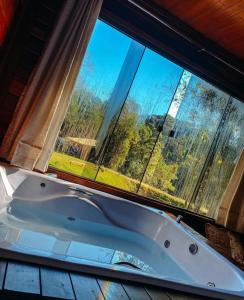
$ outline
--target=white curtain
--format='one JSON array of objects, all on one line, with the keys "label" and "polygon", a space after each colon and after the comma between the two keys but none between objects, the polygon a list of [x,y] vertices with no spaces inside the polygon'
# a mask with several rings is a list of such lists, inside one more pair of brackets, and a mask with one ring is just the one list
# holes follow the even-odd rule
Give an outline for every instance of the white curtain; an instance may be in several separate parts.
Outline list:
[{"label": "white curtain", "polygon": [[221,201],[218,213],[217,222],[218,224],[222,225],[227,228],[236,232],[244,234],[244,150],[243,150],[238,162],[235,167],[234,171],[228,184],[224,194]]},{"label": "white curtain", "polygon": [[47,46],[36,69],[33,73],[20,99],[12,120],[0,149],[0,157],[9,161],[14,165],[30,170],[35,169],[44,172],[47,168],[49,159],[54,147],[57,136],[65,116],[70,100],[71,93],[90,37],[101,8],[102,0],[66,0],[56,25],[52,33]]}]

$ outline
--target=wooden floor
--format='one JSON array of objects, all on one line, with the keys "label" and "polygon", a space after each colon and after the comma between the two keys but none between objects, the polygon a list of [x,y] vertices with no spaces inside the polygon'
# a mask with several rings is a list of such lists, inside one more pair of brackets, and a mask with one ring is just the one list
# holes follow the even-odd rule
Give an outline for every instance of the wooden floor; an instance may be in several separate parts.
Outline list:
[{"label": "wooden floor", "polygon": [[183,293],[178,293],[164,289],[159,289],[152,287],[133,284],[126,282],[111,281],[104,278],[97,278],[78,273],[68,272],[56,269],[12,261],[0,260],[0,299],[74,299],[91,300],[95,299],[100,300],[129,300],[178,300],[212,300],[208,297],[203,297],[190,295]]}]

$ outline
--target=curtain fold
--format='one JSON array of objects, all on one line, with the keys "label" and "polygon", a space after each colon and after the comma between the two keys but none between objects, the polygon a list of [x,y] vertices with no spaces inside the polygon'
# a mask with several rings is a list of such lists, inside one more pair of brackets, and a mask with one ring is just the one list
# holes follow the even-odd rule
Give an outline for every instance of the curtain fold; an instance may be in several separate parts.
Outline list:
[{"label": "curtain fold", "polygon": [[227,228],[234,231],[239,233],[244,234],[244,149],[235,167],[234,171],[228,184],[225,192],[222,198],[219,209],[218,214],[217,220],[217,224],[222,225]]},{"label": "curtain fold", "polygon": [[20,99],[11,123],[5,136],[0,151],[0,157],[9,161],[14,165],[30,170],[35,169],[44,172],[48,166],[48,161],[52,152],[69,104],[72,90],[93,29],[101,8],[102,0],[66,0],[54,30],[49,40],[48,44],[36,69],[33,73]]}]

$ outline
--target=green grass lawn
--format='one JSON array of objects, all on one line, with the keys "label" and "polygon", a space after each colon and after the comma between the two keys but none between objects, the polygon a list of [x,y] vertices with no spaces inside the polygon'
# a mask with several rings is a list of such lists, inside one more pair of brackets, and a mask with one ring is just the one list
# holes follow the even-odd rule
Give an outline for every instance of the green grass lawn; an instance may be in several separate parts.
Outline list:
[{"label": "green grass lawn", "polygon": [[[49,164],[50,166],[85,178],[94,179],[96,175],[98,168],[95,164],[88,162],[82,160],[62,153],[54,152],[51,157]],[[136,192],[140,181],[127,177],[113,170],[103,167],[101,167],[97,176],[96,181],[97,181],[132,192]],[[161,190],[149,185],[142,183],[139,194],[162,201],[175,205],[179,206],[184,207],[185,203],[185,200],[171,195]]]},{"label": "green grass lawn", "polygon": [[53,167],[73,174],[91,179],[94,179],[98,169],[96,165],[95,164],[84,161],[75,157],[64,154],[63,153],[53,152],[53,153],[49,162],[49,165]]}]

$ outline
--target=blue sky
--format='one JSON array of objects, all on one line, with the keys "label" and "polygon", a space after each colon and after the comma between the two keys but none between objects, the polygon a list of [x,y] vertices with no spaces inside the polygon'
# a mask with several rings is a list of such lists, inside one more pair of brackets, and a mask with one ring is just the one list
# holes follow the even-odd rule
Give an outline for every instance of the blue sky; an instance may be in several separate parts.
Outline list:
[{"label": "blue sky", "polygon": [[[83,87],[90,91],[103,101],[109,100],[120,71],[125,59],[132,40],[127,36],[102,21],[98,20],[95,27],[79,74],[76,83],[75,89],[78,90]],[[149,49],[146,49],[129,93],[128,98],[132,99],[137,102],[140,108],[139,112],[141,116],[151,115],[152,114],[162,115],[166,113],[168,109],[178,83],[183,71],[181,67],[175,64]],[[184,99],[184,105],[181,105],[179,113],[181,119],[189,118],[189,114],[195,105],[190,91],[192,87],[196,86],[197,82],[201,82],[204,86],[214,88],[218,94],[225,94],[204,81],[188,72],[185,71],[189,87]],[[170,107],[170,113],[173,117],[178,113],[179,105],[175,104]]]},{"label": "blue sky", "polygon": [[[122,66],[131,43],[131,39],[122,33],[106,24],[98,20],[91,38],[83,63],[82,67],[77,80],[75,89],[79,89],[83,86],[103,100],[108,100],[115,84]],[[182,72],[182,68],[174,64],[151,50],[146,49],[135,79],[132,86],[129,94],[129,98],[133,98],[142,108],[141,114],[144,111],[157,114],[162,114],[166,112]]]},{"label": "blue sky", "polygon": [[102,22],[98,19],[89,44],[76,84],[76,89],[79,89],[83,84],[89,90],[96,94],[102,100],[108,100],[120,71],[131,42],[130,38]]}]

